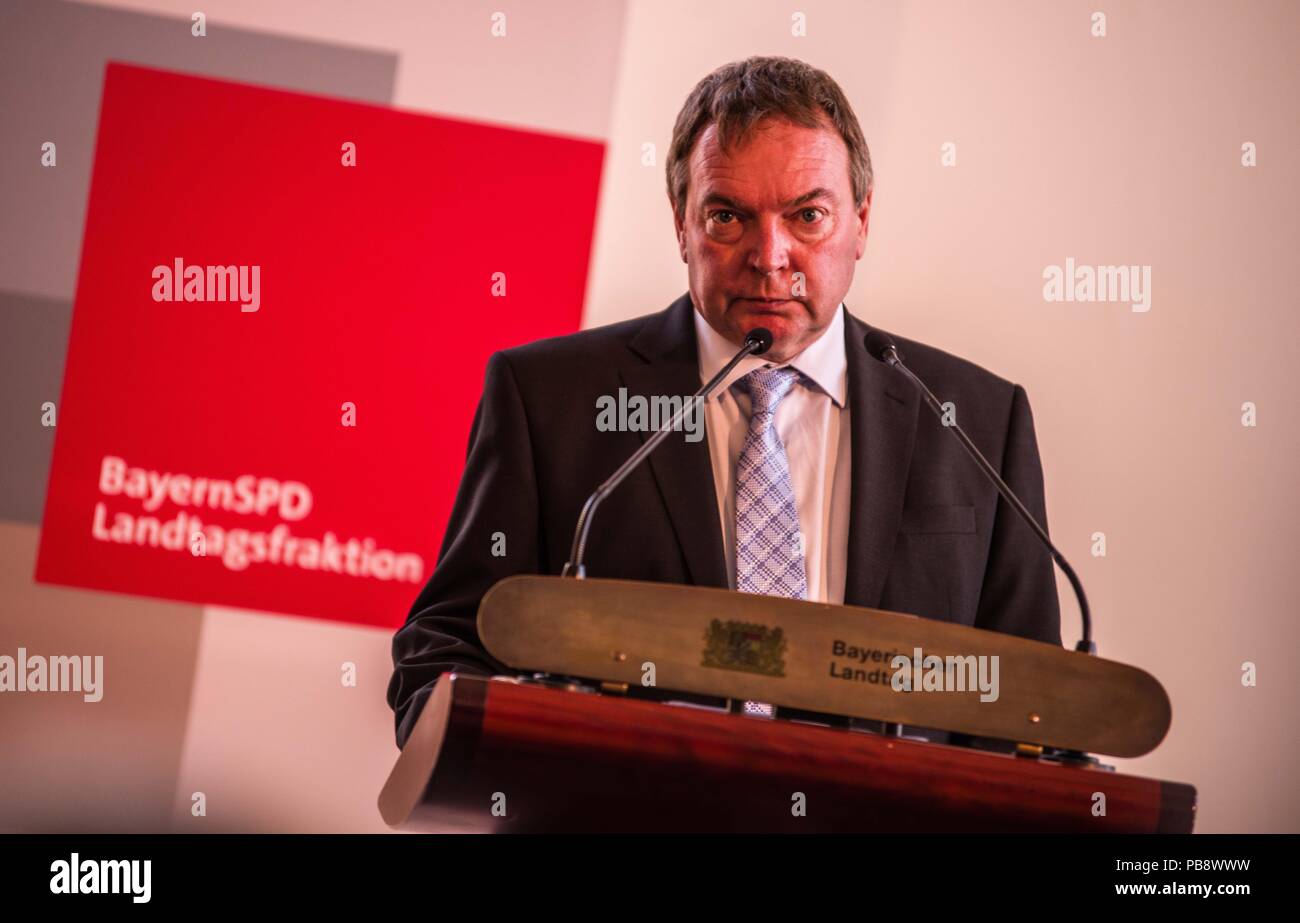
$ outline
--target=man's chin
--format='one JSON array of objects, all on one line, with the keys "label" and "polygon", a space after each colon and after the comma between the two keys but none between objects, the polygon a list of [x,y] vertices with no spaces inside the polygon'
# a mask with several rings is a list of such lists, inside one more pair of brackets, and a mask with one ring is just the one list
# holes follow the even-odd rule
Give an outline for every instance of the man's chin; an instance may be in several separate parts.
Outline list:
[{"label": "man's chin", "polygon": [[784,312],[747,312],[736,322],[741,342],[748,333],[757,328],[766,328],[773,334],[774,343],[767,356],[784,355],[791,345],[798,343],[804,334],[806,325],[799,319],[793,318]]}]

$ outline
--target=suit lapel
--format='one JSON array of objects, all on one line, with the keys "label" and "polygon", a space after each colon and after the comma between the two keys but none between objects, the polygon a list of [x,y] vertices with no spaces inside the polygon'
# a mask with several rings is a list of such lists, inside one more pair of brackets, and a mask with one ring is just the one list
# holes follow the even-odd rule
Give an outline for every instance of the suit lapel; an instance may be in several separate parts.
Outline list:
[{"label": "suit lapel", "polygon": [[851,435],[852,468],[845,604],[878,608],[901,522],[908,471],[915,439],[920,401],[917,392],[900,374],[867,354],[863,340],[870,327],[847,312],[845,326]]},{"label": "suit lapel", "polygon": [[[677,432],[664,440],[647,459],[669,514],[693,584],[726,588],[728,583],[708,437],[693,443]],[[620,375],[631,394],[688,396],[698,390],[701,385],[693,315],[694,307],[688,292],[643,328],[628,346],[637,355],[620,369]],[[643,443],[649,434],[639,433]]]}]

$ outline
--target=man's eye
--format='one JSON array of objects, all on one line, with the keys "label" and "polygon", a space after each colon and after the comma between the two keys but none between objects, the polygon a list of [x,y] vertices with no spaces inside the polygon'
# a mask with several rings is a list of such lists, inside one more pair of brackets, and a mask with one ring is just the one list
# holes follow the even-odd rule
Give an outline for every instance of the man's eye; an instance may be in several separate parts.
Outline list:
[{"label": "man's eye", "polygon": [[805,223],[813,223],[820,219],[821,215],[820,209],[812,208],[806,208],[801,211],[801,215],[806,219]]},{"label": "man's eye", "polygon": [[723,220],[723,216],[734,217],[734,214],[727,210],[718,210],[713,213],[714,220],[720,223],[730,223],[727,221]]}]

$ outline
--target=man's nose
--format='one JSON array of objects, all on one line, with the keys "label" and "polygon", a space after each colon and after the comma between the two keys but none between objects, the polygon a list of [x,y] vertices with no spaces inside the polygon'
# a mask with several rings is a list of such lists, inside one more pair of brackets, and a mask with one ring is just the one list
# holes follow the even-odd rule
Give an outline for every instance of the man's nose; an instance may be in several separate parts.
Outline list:
[{"label": "man's nose", "polygon": [[784,269],[788,266],[790,242],[782,221],[779,215],[756,221],[750,261],[751,267],[765,275]]}]

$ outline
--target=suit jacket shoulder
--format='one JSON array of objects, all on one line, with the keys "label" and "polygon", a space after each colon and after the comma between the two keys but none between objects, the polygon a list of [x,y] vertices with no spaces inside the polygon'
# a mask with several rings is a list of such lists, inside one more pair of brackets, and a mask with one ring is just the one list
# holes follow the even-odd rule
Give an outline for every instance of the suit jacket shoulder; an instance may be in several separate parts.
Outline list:
[{"label": "suit jacket shoulder", "polygon": [[[890,332],[902,359],[912,371],[926,383],[941,402],[952,401],[958,422],[974,439],[976,433],[991,437],[1004,436],[1016,399],[1017,384],[969,360],[928,344]],[[860,320],[863,335],[872,328]],[[985,443],[977,438],[976,442],[984,449]]]},{"label": "suit jacket shoulder", "polygon": [[516,372],[525,375],[562,373],[566,378],[581,374],[585,363],[594,362],[608,364],[617,360],[625,349],[649,325],[664,320],[667,310],[654,313],[569,334],[547,338],[499,351]]}]

